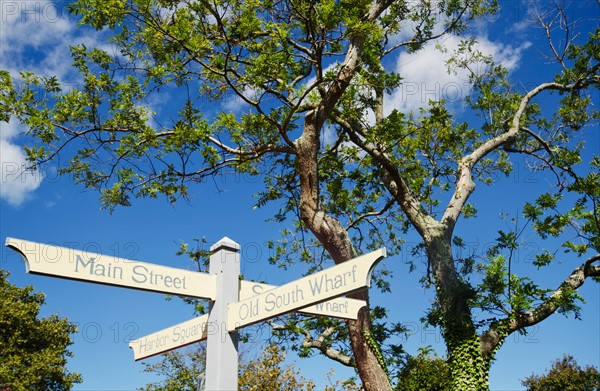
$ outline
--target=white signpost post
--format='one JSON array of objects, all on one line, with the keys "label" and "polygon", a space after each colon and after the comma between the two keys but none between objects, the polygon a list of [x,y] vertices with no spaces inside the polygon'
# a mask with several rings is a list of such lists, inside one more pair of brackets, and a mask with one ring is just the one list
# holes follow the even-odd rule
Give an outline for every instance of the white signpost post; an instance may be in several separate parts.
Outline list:
[{"label": "white signpost post", "polygon": [[385,249],[380,249],[278,287],[261,283],[239,280],[240,270],[239,244],[225,237],[212,246],[208,274],[118,258],[62,247],[10,238],[6,239],[6,245],[22,255],[26,264],[26,272],[31,273],[164,293],[201,298],[211,300],[209,313],[135,340],[129,344],[133,351],[135,360],[139,360],[207,339],[206,380],[205,391],[223,391],[238,390],[238,370],[237,329],[274,317],[296,311],[301,313],[350,319],[356,319],[360,309],[367,304],[363,301],[346,298],[341,296],[369,286],[372,271],[376,264],[386,256]]}]

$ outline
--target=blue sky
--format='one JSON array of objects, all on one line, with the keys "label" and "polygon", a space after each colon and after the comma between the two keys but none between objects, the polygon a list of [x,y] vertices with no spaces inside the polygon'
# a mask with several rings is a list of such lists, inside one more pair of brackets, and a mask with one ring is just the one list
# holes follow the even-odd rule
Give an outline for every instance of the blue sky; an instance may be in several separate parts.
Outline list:
[{"label": "blue sky", "polygon": [[[2,167],[0,194],[0,238],[13,237],[46,243],[67,244],[86,250],[188,269],[194,266],[188,259],[175,255],[180,243],[203,237],[213,244],[225,235],[240,243],[242,256],[241,269],[246,278],[280,285],[302,276],[305,271],[297,267],[284,271],[268,264],[266,241],[278,238],[278,231],[286,226],[264,221],[274,212],[270,207],[256,210],[251,196],[261,188],[258,178],[224,176],[191,189],[192,201],[171,206],[163,200],[136,200],[131,208],[119,208],[112,216],[100,209],[97,193],[77,187],[71,178],[56,176],[56,166],[47,166],[34,173],[20,171],[23,159],[21,126],[2,123],[0,130],[0,160]],[[135,362],[127,344],[131,340],[189,319],[193,311],[178,300],[166,301],[163,295],[25,274],[24,264],[14,252],[3,248],[0,267],[11,272],[10,282],[21,286],[32,284],[47,295],[43,315],[60,314],[79,325],[79,333],[73,336],[71,370],[82,374],[85,381],[74,390],[132,390],[152,380],[150,375],[142,373],[143,365]],[[77,83],[69,64],[68,45],[82,41],[88,46],[106,47],[101,33],[85,30],[75,30],[76,20],[65,12],[60,2],[34,1],[1,1],[0,6],[0,68],[14,72],[24,69],[48,75],[57,75],[66,83]],[[581,322],[556,315],[533,328],[528,336],[512,335],[499,352],[491,372],[491,390],[521,390],[519,379],[549,367],[551,361],[565,353],[572,354],[580,364],[600,365],[600,285],[587,282],[580,291],[588,302],[583,306]],[[476,28],[482,50],[492,55],[524,83],[535,83],[547,76],[542,55],[535,43],[539,37],[527,30],[533,2],[508,1],[499,16],[479,24]],[[394,272],[391,294],[381,294],[373,290],[373,304],[390,306],[389,321],[404,323],[415,332],[404,344],[411,354],[420,346],[433,345],[441,355],[445,350],[438,330],[425,328],[419,321],[431,300],[431,293],[420,286],[418,274],[409,274],[407,263],[415,238],[408,237],[403,253],[385,260],[385,266]],[[498,229],[506,228],[498,217],[498,204],[507,212],[515,212],[520,205],[517,201],[520,194],[532,195],[541,192],[546,184],[546,177],[529,172],[523,163],[518,163],[514,174],[497,180],[497,186],[478,189],[473,198],[480,212],[477,221],[463,223],[459,229],[472,250],[479,252],[489,244]],[[405,78],[404,87],[390,100],[395,107],[406,110],[417,109],[425,100],[442,95],[455,100],[457,112],[467,87],[460,75],[446,75],[443,63],[445,56],[432,45],[416,56],[400,55],[395,64]],[[514,267],[517,273],[535,273],[535,279],[554,289],[577,264],[568,260],[552,269],[537,271],[531,267],[532,256],[541,249],[534,240],[518,254]],[[331,367],[342,377],[351,373],[329,360],[315,358],[308,360],[295,360],[303,376],[322,384]],[[583,23],[597,23],[599,7],[590,1],[575,2],[572,15]],[[600,131],[592,128],[588,133],[588,147],[592,153],[600,153]],[[446,37],[441,43],[451,49],[458,45],[456,37]],[[254,343],[241,348],[252,356]],[[166,112],[168,107],[155,107]]]}]

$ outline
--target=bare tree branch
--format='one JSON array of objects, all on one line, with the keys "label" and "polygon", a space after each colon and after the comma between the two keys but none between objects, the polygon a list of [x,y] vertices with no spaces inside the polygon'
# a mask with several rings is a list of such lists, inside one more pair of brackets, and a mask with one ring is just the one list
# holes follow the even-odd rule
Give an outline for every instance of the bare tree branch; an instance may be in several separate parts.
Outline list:
[{"label": "bare tree branch", "polygon": [[392,198],[392,199],[388,200],[387,202],[381,210],[369,212],[362,215],[353,220],[348,226],[347,229],[353,228],[354,227],[358,225],[361,221],[370,217],[375,217],[383,215],[386,212],[396,203],[396,200]]},{"label": "bare tree branch", "polygon": [[412,192],[404,179],[400,174],[396,166],[384,152],[374,144],[366,142],[360,133],[364,134],[367,132],[358,124],[349,122],[338,116],[332,115],[333,119],[342,126],[352,141],[377,161],[382,170],[382,178],[385,185],[415,227],[422,235],[426,235],[428,229],[440,224],[428,214],[423,208],[420,202]]},{"label": "bare tree branch", "polygon": [[[346,366],[353,367],[356,365],[354,358],[350,356],[347,356],[337,350],[332,348],[326,341],[335,331],[335,327],[330,327],[323,331],[323,332],[317,339],[313,338],[309,330],[302,328],[300,328],[296,325],[300,333],[304,334],[305,337],[302,343],[302,347],[317,350],[327,357]],[[278,324],[270,320],[266,321],[274,330],[285,331],[289,329],[284,325]]]},{"label": "bare tree branch", "polygon": [[329,358],[334,360],[346,366],[352,367],[355,365],[354,360],[352,357],[347,356],[340,352],[332,348],[326,341],[331,335],[335,331],[335,327],[330,327],[323,332],[317,339],[314,339],[308,330],[304,330],[305,336],[302,346],[306,348],[317,349],[322,353]]},{"label": "bare tree branch", "polygon": [[269,152],[277,152],[281,153],[294,154],[295,150],[290,147],[276,145],[272,144],[260,145],[253,149],[244,150],[237,148],[233,148],[223,143],[219,140],[213,137],[210,137],[209,140],[214,144],[228,153],[238,156],[259,156]]},{"label": "bare tree branch", "polygon": [[383,57],[400,48],[411,45],[421,44],[438,39],[455,29],[461,19],[468,8],[470,6],[468,2],[465,2],[465,6],[461,10],[457,16],[449,23],[447,23],[447,27],[441,32],[437,34],[431,36],[424,39],[418,39],[418,34],[413,37],[409,40],[401,42],[383,51],[382,56]]},{"label": "bare tree branch", "polygon": [[554,82],[544,83],[539,85],[523,96],[515,113],[512,117],[510,128],[505,132],[488,140],[471,153],[459,161],[458,178],[454,193],[446,208],[444,215],[441,222],[449,227],[454,226],[463,208],[469,197],[475,189],[475,184],[472,178],[472,170],[474,166],[486,156],[506,144],[512,142],[523,129],[521,125],[521,119],[530,103],[537,95],[544,91],[550,90],[565,91],[571,91],[584,88],[594,83],[594,78],[580,80],[571,84],[563,84]]}]

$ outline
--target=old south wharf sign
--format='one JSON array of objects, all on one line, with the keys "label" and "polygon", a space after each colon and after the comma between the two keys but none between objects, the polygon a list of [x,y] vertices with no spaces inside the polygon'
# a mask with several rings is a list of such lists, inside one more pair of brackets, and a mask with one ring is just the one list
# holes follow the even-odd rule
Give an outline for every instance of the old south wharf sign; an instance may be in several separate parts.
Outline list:
[{"label": "old south wharf sign", "polygon": [[373,268],[379,261],[385,257],[385,249],[380,249],[335,266],[326,269],[247,299],[228,305],[228,316],[227,326],[230,331],[305,307],[326,301],[369,286]]},{"label": "old south wharf sign", "polygon": [[15,250],[24,257],[27,273],[38,274],[92,282],[163,293],[214,300],[216,295],[216,276],[170,267],[119,258],[62,247],[10,238],[6,238],[6,246]]},{"label": "old south wharf sign", "polygon": [[[296,312],[313,315],[333,317],[345,319],[357,319],[359,310],[366,305],[365,301],[348,298],[344,297],[340,297],[299,309]],[[243,280],[240,283],[239,300],[244,300],[256,296],[260,294],[277,288],[277,286]]]},{"label": "old south wharf sign", "polygon": [[[208,315],[206,314],[130,342],[129,346],[133,351],[135,361],[140,360],[207,339],[208,335],[221,333],[226,330],[220,330],[218,326],[209,322]],[[296,310],[300,313],[322,316],[336,317],[346,319],[357,319],[358,311],[366,305],[365,301],[352,299],[343,297],[334,299]],[[277,286],[242,280],[240,282],[239,299],[243,300],[277,288]]]}]

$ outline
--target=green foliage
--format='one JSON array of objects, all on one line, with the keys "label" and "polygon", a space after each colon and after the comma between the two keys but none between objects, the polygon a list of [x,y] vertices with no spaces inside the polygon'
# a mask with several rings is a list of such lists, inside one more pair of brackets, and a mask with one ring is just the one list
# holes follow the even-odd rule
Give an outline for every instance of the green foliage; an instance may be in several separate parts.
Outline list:
[{"label": "green foliage", "polygon": [[299,376],[297,369],[293,366],[282,366],[285,356],[285,352],[280,348],[271,344],[264,350],[263,355],[259,358],[242,365],[241,372],[239,379],[239,391],[256,391],[260,390],[271,391],[300,391],[302,390],[311,391],[315,389],[315,385],[312,381],[308,381]]},{"label": "green foliage", "polygon": [[480,348],[480,340],[478,335],[473,335],[469,338],[460,337],[456,337],[450,333],[446,336],[449,352],[448,363],[450,367],[452,389],[457,390],[465,390],[484,391],[488,390],[488,382],[490,362],[490,357],[484,357]]},{"label": "green foliage", "polygon": [[206,352],[203,345],[196,345],[193,350],[190,350],[185,354],[178,351],[171,351],[161,356],[163,359],[153,364],[147,362],[143,362],[144,367],[144,372],[153,373],[166,379],[149,384],[138,390],[143,391],[173,391],[177,390],[196,391],[200,380],[205,374],[206,356]]},{"label": "green foliage", "polygon": [[[394,3],[379,23],[365,22],[363,16],[369,8],[369,2],[290,2],[254,1],[249,3],[233,0],[215,4],[208,2],[179,5],[169,0],[80,0],[69,7],[82,23],[98,29],[111,28],[115,33],[111,40],[120,53],[119,61],[104,51],[79,45],[72,47],[73,62],[83,77],[84,85],[63,93],[56,81],[22,75],[29,82],[9,94],[7,109],[28,125],[30,134],[47,144],[63,138],[86,138],[88,143],[74,154],[63,172],[85,186],[102,190],[102,206],[110,210],[119,205],[130,206],[130,197],[156,197],[163,194],[171,202],[188,197],[187,183],[212,175],[220,167],[227,166],[244,173],[255,173],[264,153],[251,153],[230,159],[220,145],[209,141],[218,139],[252,152],[254,145],[286,147],[303,114],[319,101],[309,90],[325,89],[336,72],[324,72],[324,63],[338,60],[356,36],[366,40],[361,60],[364,64],[356,80],[339,102],[340,111],[348,118],[361,118],[376,102],[364,92],[373,87],[390,92],[399,86],[400,76],[381,68],[381,48],[390,37],[404,29],[402,20],[415,21],[417,28],[409,46],[413,51],[434,36],[434,24],[446,25],[449,33],[463,31],[466,22],[495,9],[494,2],[438,1],[436,13],[432,15],[429,2],[418,2],[408,7],[402,2]],[[354,213],[358,215],[376,212],[377,206],[388,202],[367,163],[362,165],[358,149],[341,144],[339,139],[334,148],[322,156],[323,180],[331,184],[322,197],[335,214]],[[404,133],[409,134],[418,128],[431,127],[432,132],[426,133],[398,151],[399,155],[434,144],[440,149],[435,154],[458,153],[458,147],[443,146],[445,142],[467,143],[477,135],[463,126],[454,127],[444,106],[433,101],[429,118],[409,120]],[[177,116],[171,115],[172,123],[150,126],[154,115],[148,108],[147,96],[159,92],[187,96]],[[199,101],[227,101],[235,97],[253,109],[241,115],[233,115],[224,110],[212,119],[204,118],[194,104]],[[27,151],[33,165],[54,158],[53,152],[36,145]],[[451,172],[449,167],[433,177],[434,186],[441,185],[436,178]],[[370,132],[383,135],[391,142],[398,134],[386,132]],[[411,170],[417,178],[427,177],[416,165]],[[268,190],[268,199],[279,199],[283,193]],[[197,157],[203,158],[194,170],[187,169]],[[424,186],[421,180],[415,180],[412,186],[416,191]],[[288,167],[281,161],[284,177],[289,177]],[[395,126],[392,114],[389,122],[377,126]],[[310,85],[306,85],[315,73],[320,76]],[[339,163],[355,168],[339,170]],[[13,88],[9,80],[4,80],[8,91]]]},{"label": "green foliage", "polygon": [[[571,232],[580,243],[575,243],[572,238],[566,241],[562,245],[566,252],[573,252],[580,257],[591,250],[600,251],[600,221],[598,217],[598,205],[600,205],[600,161],[598,156],[594,156],[590,163],[588,172],[584,175],[577,177],[566,189],[566,193],[572,197],[577,197],[571,208],[566,210],[561,207],[561,202],[565,196],[564,192],[553,194],[547,193],[540,195],[534,203],[526,203],[524,207],[524,215],[533,222],[536,232],[543,238],[558,237],[567,232]],[[551,260],[548,253],[540,258],[540,267],[549,264]]]},{"label": "green foliage", "polygon": [[[286,353],[282,348],[274,345],[268,345],[258,357],[252,360],[240,362],[238,391],[311,391],[316,389],[313,381],[307,380],[300,376],[297,369],[294,365],[285,365]],[[200,344],[184,353],[174,351],[164,354],[159,362],[152,364],[144,362],[145,371],[159,376],[163,379],[139,389],[141,391],[197,391],[199,382],[206,377],[206,349],[204,345]],[[327,386],[323,391],[358,391],[352,382],[343,382],[339,381]]]},{"label": "green foliage", "polygon": [[561,358],[554,361],[549,371],[542,375],[532,375],[522,380],[522,385],[526,387],[527,391],[594,391],[600,389],[600,373],[596,367],[588,366],[582,369],[571,355],[565,355]]},{"label": "green foliage", "polygon": [[[24,125],[33,143],[26,145],[27,156],[33,166],[60,158],[68,163],[60,170],[84,186],[101,191],[101,206],[109,210],[131,205],[133,197],[164,198],[171,203],[190,197],[190,187],[220,173],[259,177],[263,185],[256,195],[256,207],[274,206],[273,221],[283,225],[281,238],[270,241],[271,263],[286,267],[295,262],[304,264],[308,273],[319,270],[334,258],[331,248],[343,241],[345,258],[386,244],[391,255],[401,251],[404,236],[415,230],[428,258],[422,281],[436,288],[436,298],[428,319],[443,330],[455,389],[486,388],[490,360],[509,332],[523,332],[528,325],[508,326],[543,304],[554,311],[578,314],[581,298],[571,286],[552,294],[529,275],[520,275],[513,270],[514,259],[532,230],[550,245],[535,255],[534,266],[547,268],[567,257],[588,257],[587,273],[598,278],[594,255],[599,251],[600,159],[585,149],[589,127],[598,125],[600,29],[573,35],[562,55],[555,50],[557,77],[528,90],[503,67],[477,48],[477,40],[466,35],[448,62],[448,71],[467,76],[472,88],[463,108],[469,115],[462,116],[444,99],[427,102],[416,112],[385,111],[387,100],[402,88],[402,74],[392,67],[401,51],[416,52],[439,35],[466,33],[477,18],[497,10],[496,0],[460,0],[372,2],[365,1],[251,0],[181,2],[170,0],[78,0],[70,6],[82,23],[111,34],[118,56],[79,44],[71,48],[73,63],[82,81],[80,87],[63,91],[58,80],[24,72],[19,76],[0,71],[0,122],[14,118]],[[490,252],[454,257],[453,250],[467,247],[454,231],[461,218],[474,218],[480,206],[471,195],[480,184],[492,185],[525,162],[553,185],[534,201],[522,192],[524,222],[514,217],[514,230],[500,230]],[[323,342],[349,356],[348,330],[340,321],[290,316],[286,339],[301,343],[307,331],[319,335],[330,329]],[[380,366],[402,347],[384,344],[403,329],[385,322],[386,310],[371,309],[372,330],[362,335],[379,355]],[[372,278],[379,289],[390,292],[389,271],[379,268]],[[499,337],[484,355],[479,339],[488,326]],[[183,247],[181,252],[192,255],[200,268],[203,254]],[[296,346],[301,356],[311,356],[311,349]],[[558,240],[566,254],[549,247]],[[566,15],[557,3],[555,13]]]},{"label": "green foliage", "polygon": [[451,383],[451,370],[449,365],[444,359],[435,355],[432,356],[428,349],[421,348],[417,356],[409,356],[405,364],[399,374],[394,391],[419,391],[423,390],[440,391],[449,391],[453,390]]},{"label": "green foliage", "polygon": [[38,318],[40,308],[45,302],[44,295],[39,292],[34,292],[32,287],[20,288],[8,282],[8,272],[0,270],[0,354],[0,385],[9,385],[13,391],[37,390],[44,391],[52,390],[56,391],[70,390],[75,383],[81,383],[81,376],[75,373],[71,373],[66,369],[67,358],[73,356],[67,347],[72,344],[71,335],[76,332],[76,327],[65,318],[60,318],[56,315],[52,315],[46,318]]}]

